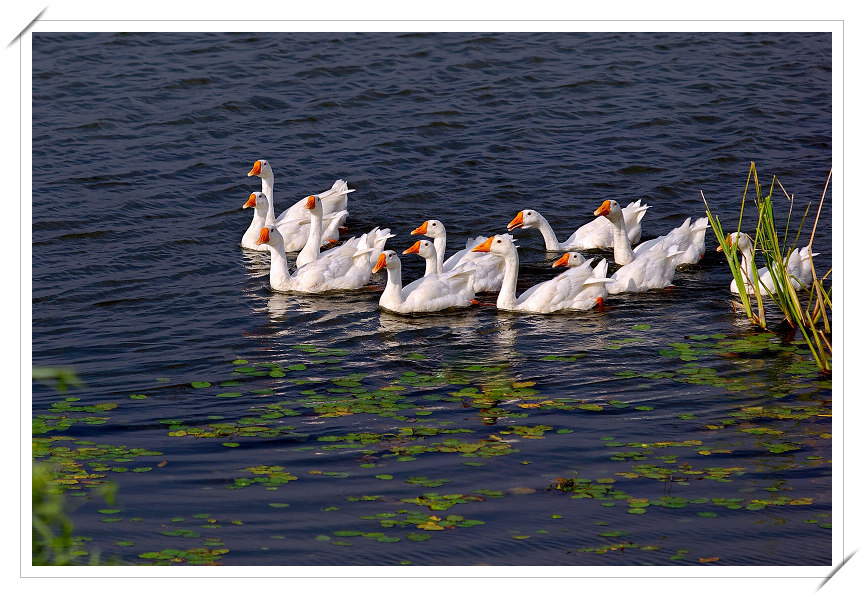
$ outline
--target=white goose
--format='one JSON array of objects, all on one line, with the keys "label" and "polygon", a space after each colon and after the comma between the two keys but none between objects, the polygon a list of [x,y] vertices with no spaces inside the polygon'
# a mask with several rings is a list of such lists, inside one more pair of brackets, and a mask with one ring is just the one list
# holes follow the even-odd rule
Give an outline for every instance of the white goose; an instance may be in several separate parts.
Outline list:
[{"label": "white goose", "polygon": [[665,235],[652,239],[632,248],[625,218],[619,204],[613,200],[606,200],[595,210],[594,214],[599,217],[605,217],[613,227],[613,247],[615,263],[622,265],[630,263],[640,255],[649,251],[656,245],[663,244],[668,248],[676,247],[679,252],[674,260],[676,265],[697,263],[704,255],[705,247],[705,232],[709,225],[707,218],[703,217],[692,224],[689,216],[682,224]]},{"label": "white goose", "polygon": [[[605,304],[605,300],[608,296],[607,282],[613,282],[612,278],[607,278],[608,263],[605,258],[600,260],[593,269],[591,277],[595,282],[585,283],[582,289],[573,300],[570,309],[581,310],[588,310],[596,304],[602,308]],[[576,268],[586,263],[585,259],[579,252],[567,252],[553,264],[553,268],[558,267]]]},{"label": "white goose", "polygon": [[518,250],[510,235],[495,235],[473,248],[472,252],[494,253],[503,257],[505,266],[504,278],[496,304],[498,309],[531,313],[550,313],[562,310],[585,308],[574,306],[574,301],[586,285],[603,284],[610,280],[605,278],[595,279],[589,262],[577,267],[568,269],[553,279],[536,284],[517,297],[516,290],[519,266]]},{"label": "white goose", "polygon": [[[360,288],[369,282],[374,264],[374,257],[382,250],[388,238],[392,237],[388,229],[374,229],[358,238],[351,238],[342,245],[320,255],[318,259],[306,263],[298,268],[293,275],[289,271],[284,249],[284,242],[277,228],[262,227],[258,244],[266,244],[271,254],[270,283],[272,290],[317,293],[332,290],[348,290]],[[317,251],[314,234],[310,234],[305,250]],[[309,196],[306,204],[309,210],[314,210],[317,204],[315,196]]]},{"label": "white goose", "polygon": [[[821,254],[811,252],[810,246],[792,249],[786,263],[786,270],[790,277],[792,286],[796,291],[811,287],[813,281],[813,274],[810,265],[811,258]],[[751,295],[755,294],[753,283],[753,246],[752,239],[747,235],[734,232],[726,236],[725,243],[730,247],[737,247],[742,257],[739,266],[744,278],[747,293]],[[760,281],[760,293],[766,291],[772,294],[776,294],[776,286],[767,266],[758,269],[757,273]],[[740,293],[735,279],[730,282],[730,293]],[[716,251],[722,251],[722,247],[718,247]]]},{"label": "white goose", "polygon": [[[384,242],[395,235],[391,234],[389,230],[376,228],[358,238],[353,236],[342,244],[322,252],[320,248],[322,242],[323,228],[322,202],[315,196],[308,196],[303,208],[308,211],[310,219],[309,235],[306,244],[297,256],[295,267],[299,268],[310,263],[333,259],[351,258],[358,250],[365,248],[371,251],[377,247],[378,252],[383,250]],[[370,255],[368,264],[371,272],[371,268],[374,264],[374,255]]]},{"label": "white goose", "polygon": [[412,231],[410,235],[424,235],[433,239],[434,247],[436,254],[436,272],[441,273],[458,270],[464,268],[470,268],[475,271],[474,286],[475,292],[495,292],[499,290],[503,281],[504,265],[503,259],[498,255],[472,253],[471,249],[484,241],[486,237],[481,236],[467,241],[465,248],[457,252],[444,262],[444,256],[446,249],[447,234],[444,225],[438,220],[428,220]]},{"label": "white goose", "polygon": [[411,247],[402,252],[405,254],[417,254],[425,260],[425,269],[423,277],[439,273],[437,261],[437,252],[433,244],[427,240],[416,241]]},{"label": "white goose", "polygon": [[[263,192],[253,192],[242,208],[254,208],[252,221],[241,239],[241,246],[246,249],[261,251],[267,251],[266,246],[257,245],[257,239],[261,228],[266,225],[277,228],[284,239],[286,252],[296,252],[303,248],[307,241],[310,228],[310,217],[306,217],[305,221],[285,219],[274,224],[272,220],[268,222],[267,213],[272,204]],[[326,244],[337,241],[339,237],[339,229],[348,214],[347,210],[326,215],[323,221],[324,230],[321,237],[321,243]]]},{"label": "white goose", "polygon": [[423,277],[403,288],[401,278],[401,262],[394,251],[388,250],[381,253],[372,271],[376,272],[385,267],[387,271],[387,283],[378,303],[384,309],[398,313],[434,312],[456,307],[467,307],[471,305],[474,297],[473,282],[474,272],[468,268],[441,274],[433,273]]},{"label": "white goose", "polygon": [[[271,166],[267,160],[257,160],[253,165],[247,176],[259,176],[262,181],[262,192],[270,199],[270,205],[268,209],[268,224],[274,222],[278,223],[284,219],[305,221],[306,215],[303,209],[305,198],[296,202],[289,208],[276,217],[275,212],[274,183],[275,178]],[[324,203],[324,215],[347,210],[348,194],[356,190],[349,189],[346,181],[339,179],[334,182],[332,188],[317,195]]]},{"label": "white goose", "polygon": [[685,250],[680,249],[676,238],[662,238],[657,242],[651,242],[637,254],[632,250],[626,231],[620,207],[613,201],[605,201],[594,213],[607,219],[613,224],[614,238],[614,259],[616,263],[623,264],[611,277],[612,281],[607,284],[608,294],[617,294],[627,292],[639,292],[671,286],[677,264]]},{"label": "white goose", "polygon": [[[601,248],[607,248],[613,246],[613,229],[608,221],[599,217],[576,230],[565,242],[559,242],[555,233],[546,218],[534,209],[521,210],[508,225],[508,232],[518,228],[534,228],[539,230],[543,237],[547,251],[553,252]],[[634,244],[641,238],[641,221],[650,206],[641,204],[641,198],[624,208],[623,212],[630,240]]]}]

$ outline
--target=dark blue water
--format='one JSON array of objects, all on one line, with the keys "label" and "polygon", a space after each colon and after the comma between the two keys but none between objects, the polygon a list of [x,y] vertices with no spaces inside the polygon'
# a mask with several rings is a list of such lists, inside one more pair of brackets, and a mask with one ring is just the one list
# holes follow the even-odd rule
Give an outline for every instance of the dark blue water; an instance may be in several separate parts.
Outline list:
[{"label": "dark blue water", "polygon": [[[700,190],[728,228],[735,228],[751,160],[766,188],[774,175],[794,198],[793,230],[812,201],[799,246],[805,245],[831,164],[831,34],[551,34],[37,34],[33,36],[33,365],[72,367],[87,386],[62,393],[41,383],[33,386],[33,414],[50,423],[39,458],[62,463],[82,550],[127,564],[150,564],[158,551],[205,549],[222,564],[497,565],[822,565],[831,563],[830,379],[820,378],[799,338],[774,332],[756,330],[729,308],[729,272],[710,231],[706,259],[678,275],[673,289],[609,299],[608,310],[541,317],[497,313],[493,298],[467,312],[405,318],[377,310],[382,274],[364,291],[312,298],[270,292],[267,256],[238,247],[251,215],[240,207],[261,181],[245,176],[256,159],[269,159],[276,174],[277,211],[343,177],[351,183],[349,235],[386,225],[397,235],[387,246],[402,251],[416,240],[408,233],[430,217],[446,223],[451,253],[470,236],[499,233],[522,208],[541,210],[563,240],[606,199],[648,202],[642,238],[652,238],[704,212]],[[536,231],[520,231],[521,288],[552,276],[552,261]],[[814,241],[820,275],[831,265],[830,186]],[[92,492],[107,480],[117,484],[117,504],[110,508]],[[421,275],[421,260],[404,259],[405,279]],[[743,228],[755,226],[755,209],[748,205]],[[263,471],[292,474],[275,485]]]}]

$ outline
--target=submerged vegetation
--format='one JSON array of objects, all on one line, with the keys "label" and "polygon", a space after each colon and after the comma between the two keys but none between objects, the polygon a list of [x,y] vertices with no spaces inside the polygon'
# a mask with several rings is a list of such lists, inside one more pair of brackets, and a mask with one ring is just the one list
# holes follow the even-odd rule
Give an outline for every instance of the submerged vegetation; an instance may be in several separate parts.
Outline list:
[{"label": "submerged vegetation", "polygon": [[[749,272],[738,258],[737,244],[725,233],[718,217],[712,213],[703,195],[707,215],[733,276],[740,298],[740,303],[732,302],[745,312],[749,320],[761,328],[768,328],[763,296],[769,298],[784,316],[784,323],[800,333],[823,373],[831,371],[830,312],[832,307],[830,287],[826,292],[825,285],[831,272],[831,268],[820,278],[817,274],[812,255],[812,246],[831,176],[830,171],[824,188],[807,246],[809,257],[803,265],[812,279],[806,303],[802,302],[796,287],[808,285],[789,271],[789,265],[810,208],[809,203],[797,230],[791,228],[794,196],[790,197],[775,176],[766,195],[759,182],[755,164],[751,163],[742,199],[736,234],[743,235],[742,225],[751,179],[754,187],[753,200],[758,218],[755,233],[749,237],[754,239],[753,254],[762,256],[771,284],[761,278],[755,258],[749,262]],[[775,182],[790,204],[780,237],[774,212],[774,201]]]}]

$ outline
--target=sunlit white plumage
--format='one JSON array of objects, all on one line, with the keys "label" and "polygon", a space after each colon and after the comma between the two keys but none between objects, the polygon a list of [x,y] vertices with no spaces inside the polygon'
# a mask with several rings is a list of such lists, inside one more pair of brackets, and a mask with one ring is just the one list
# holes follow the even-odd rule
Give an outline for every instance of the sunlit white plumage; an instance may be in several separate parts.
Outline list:
[{"label": "sunlit white plumage", "polygon": [[[613,247],[613,228],[606,219],[598,217],[579,228],[565,241],[559,242],[556,235],[547,219],[534,209],[527,209],[519,212],[508,225],[508,232],[518,228],[534,228],[539,230],[542,234],[547,251],[575,251],[588,249]],[[641,200],[636,200],[624,208],[623,212],[629,236],[632,243],[638,242],[641,236],[641,221],[650,205],[642,205]]]},{"label": "sunlit white plumage", "polygon": [[[306,245],[301,253],[317,255],[316,259],[307,262],[300,266],[294,274],[290,273],[284,251],[284,242],[277,228],[262,227],[258,242],[267,246],[271,254],[270,281],[271,288],[275,290],[315,293],[338,289],[347,290],[360,288],[369,282],[376,257],[383,249],[387,239],[393,236],[388,229],[375,228],[362,236],[349,239],[344,244],[319,255],[313,227]],[[305,204],[312,214],[312,227],[320,222],[320,202],[316,202],[315,196],[310,196]]]},{"label": "sunlit white plumage", "polygon": [[628,292],[639,292],[671,286],[677,264],[679,264],[683,250],[679,248],[679,240],[675,237],[661,237],[659,241],[651,243],[637,255],[632,250],[627,234],[621,209],[615,201],[607,200],[595,211],[595,215],[607,218],[613,226],[614,236],[613,250],[615,262],[624,264],[611,275],[612,281],[606,285],[610,295]]},{"label": "sunlit white plumage", "polygon": [[[581,310],[588,310],[596,304],[602,306],[608,295],[607,282],[612,282],[613,279],[607,277],[608,262],[604,257],[594,266],[590,276],[591,282],[587,281],[583,284],[582,290],[574,297],[570,309]],[[579,252],[567,252],[553,264],[553,268],[558,267],[576,268],[586,264],[586,259]],[[590,266],[590,259],[587,262]]]},{"label": "sunlit white plumage", "polygon": [[[801,248],[792,249],[788,256],[786,264],[786,270],[790,277],[792,287],[797,291],[811,286],[813,282],[813,274],[810,264],[811,258],[819,255],[819,253],[811,253],[810,246]],[[747,294],[755,294],[753,283],[753,246],[752,239],[747,235],[734,232],[726,236],[725,242],[730,247],[737,247],[742,257],[739,264],[743,277]],[[760,293],[768,292],[772,294],[776,294],[776,286],[767,266],[757,269],[760,282]],[[736,281],[733,279],[730,283],[730,292],[740,294]],[[722,251],[722,247],[718,247],[716,251]]]},{"label": "sunlit white plumage", "polygon": [[[286,252],[296,252],[304,247],[308,238],[310,227],[310,219],[307,214],[305,221],[284,219],[275,223],[267,221],[267,213],[271,205],[266,195],[262,192],[253,192],[243,207],[247,208],[254,208],[252,221],[241,239],[241,246],[246,249],[261,251],[267,251],[266,246],[257,244],[258,236],[262,227],[266,225],[277,228],[284,239],[285,248]],[[323,220],[324,229],[321,242],[325,245],[339,239],[339,228],[344,222],[348,214],[347,210],[326,215]]]},{"label": "sunlit white plumage", "polygon": [[586,309],[574,306],[574,301],[585,286],[595,283],[606,283],[609,279],[603,278],[598,280],[593,278],[593,271],[588,261],[575,268],[569,268],[553,279],[536,284],[517,297],[516,290],[519,266],[518,250],[510,235],[495,235],[473,248],[472,251],[493,253],[502,256],[505,266],[503,282],[496,304],[498,308],[503,310],[533,313],[548,313],[571,309]]},{"label": "sunlit white plumage", "polygon": [[475,270],[474,285],[475,292],[494,292],[499,290],[503,281],[504,263],[500,256],[491,254],[472,253],[471,249],[484,241],[486,237],[478,237],[467,241],[465,248],[457,252],[445,261],[444,257],[446,249],[447,234],[444,225],[438,220],[428,220],[410,233],[414,235],[424,235],[433,239],[436,256],[437,272],[442,273],[467,268]]},{"label": "sunlit white plumage", "polygon": [[[360,247],[360,238],[353,237],[342,244],[322,252],[320,250],[321,244],[326,244],[325,237],[323,207],[322,203],[317,196],[309,196],[304,203],[303,209],[307,212],[310,223],[307,241],[297,256],[295,267],[299,268],[309,263],[323,259],[331,259],[337,257],[351,257]],[[389,234],[389,229],[385,229],[381,234],[386,234],[388,238],[394,236]],[[370,255],[370,268],[375,263]]]},{"label": "sunlit white plumage", "polygon": [[690,264],[695,264],[704,256],[705,246],[705,232],[709,225],[707,217],[699,218],[692,225],[689,217],[679,226],[673,229],[669,233],[644,242],[633,248],[623,211],[615,200],[606,200],[593,213],[599,217],[605,217],[613,227],[613,247],[615,263],[622,265],[630,263],[640,255],[649,251],[658,244],[664,244],[667,249],[675,248],[678,253],[675,258],[675,265]]},{"label": "sunlit white plumage", "polygon": [[[285,241],[287,251],[297,251],[304,243],[293,242],[286,234],[293,230],[285,227],[289,222],[294,221],[300,226],[308,222],[308,216],[304,209],[305,198],[297,201],[289,208],[276,216],[275,211],[274,185],[275,179],[272,168],[267,160],[257,160],[253,165],[247,176],[259,176],[262,181],[262,191],[267,197],[269,201],[265,223],[268,227],[274,224],[279,227]],[[355,190],[349,189],[346,181],[340,179],[335,181],[330,189],[316,195],[323,203],[323,213],[325,217],[331,217],[338,220],[324,240],[339,240],[339,228],[344,222],[347,217],[347,204],[348,194]],[[325,220],[325,227],[329,226],[329,220]],[[337,216],[341,212],[346,212]]]},{"label": "sunlit white plumage", "polygon": [[[411,313],[434,312],[457,307],[466,307],[471,305],[474,297],[473,282],[474,272],[470,269],[463,269],[439,274],[431,273],[415,281],[403,288],[401,277],[401,261],[394,251],[388,250],[381,253],[373,271],[373,273],[383,268],[387,269],[387,283],[378,304],[387,310],[399,313]],[[427,248],[434,252],[434,247],[427,241]]]},{"label": "sunlit white plumage", "polygon": [[607,290],[610,295],[628,292],[641,292],[649,290],[666,288],[671,285],[676,270],[677,258],[681,253],[674,247],[668,247],[664,244],[657,244],[640,255],[633,261],[620,267],[611,276],[612,281],[607,284]]}]

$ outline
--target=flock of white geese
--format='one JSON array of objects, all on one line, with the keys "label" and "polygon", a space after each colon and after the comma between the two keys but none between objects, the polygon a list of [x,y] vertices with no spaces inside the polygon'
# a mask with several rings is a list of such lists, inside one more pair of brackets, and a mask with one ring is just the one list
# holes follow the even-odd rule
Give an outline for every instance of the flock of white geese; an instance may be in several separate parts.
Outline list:
[{"label": "flock of white geese", "polygon": [[[253,220],[240,241],[244,249],[270,252],[269,286],[276,291],[311,293],[358,289],[368,284],[373,273],[385,268],[388,280],[379,301],[380,308],[399,313],[432,312],[473,305],[476,292],[498,292],[497,309],[542,314],[566,310],[586,310],[603,303],[609,295],[670,287],[678,265],[697,263],[704,255],[708,218],[688,219],[667,234],[636,245],[641,237],[641,222],[649,206],[636,201],[623,208],[614,200],[604,201],[594,212],[596,218],[575,231],[567,240],[560,243],[548,221],[536,210],[527,209],[519,212],[508,225],[508,232],[517,228],[536,229],[542,234],[547,251],[565,252],[553,265],[565,271],[516,295],[519,266],[518,250],[510,233],[469,239],[464,248],[445,260],[446,229],[439,220],[427,220],[410,233],[430,238],[419,240],[401,253],[418,255],[425,260],[424,276],[403,286],[400,259],[395,251],[383,248],[387,240],[395,235],[380,227],[321,252],[322,247],[339,241],[340,229],[348,216],[347,203],[351,192],[346,181],[337,179],[329,190],[302,199],[276,216],[274,206],[274,173],[267,160],[257,160],[247,176],[260,176],[263,190],[251,194],[243,207],[254,208]],[[808,257],[807,248],[795,250],[789,264],[790,274],[804,286],[812,284],[810,269],[802,266]],[[734,233],[725,240],[742,251],[741,269],[750,268],[753,249],[748,237]],[[606,258],[592,266],[593,258],[587,260],[577,251],[611,248],[617,269],[610,277]],[[298,252],[293,273],[285,252]],[[737,293],[734,280],[729,289]],[[770,273],[759,271],[770,281]]]}]

